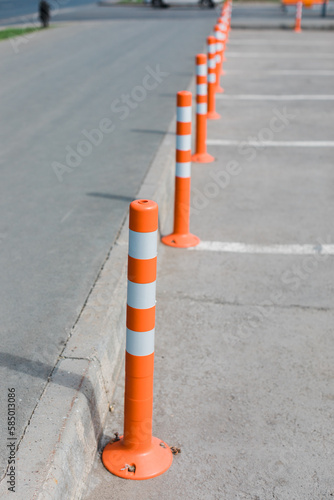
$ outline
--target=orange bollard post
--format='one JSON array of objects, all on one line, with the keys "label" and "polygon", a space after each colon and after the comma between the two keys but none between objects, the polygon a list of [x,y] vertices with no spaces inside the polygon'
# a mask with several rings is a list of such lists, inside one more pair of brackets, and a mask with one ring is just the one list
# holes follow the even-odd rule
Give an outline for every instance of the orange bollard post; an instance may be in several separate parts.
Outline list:
[{"label": "orange bollard post", "polygon": [[223,40],[224,38],[223,34],[218,25],[217,24],[214,28],[214,35],[216,42],[216,92],[220,93],[224,92],[224,90],[220,85],[220,76],[222,73],[223,54],[224,48]]},{"label": "orange bollard post", "polygon": [[216,39],[212,36],[207,37],[208,53],[208,110],[207,119],[219,119],[220,115],[215,111],[215,99],[216,77]]},{"label": "orange bollard post", "polygon": [[221,73],[219,74],[223,75],[224,74],[223,67],[223,62],[226,61],[225,55],[225,51],[227,40],[227,25],[225,20],[223,19],[225,18],[219,18],[217,21],[217,25],[219,28],[222,34],[222,39],[223,47],[221,65]]},{"label": "orange bollard post", "polygon": [[191,121],[192,115],[191,110],[192,94],[188,91],[181,91],[177,93],[177,111],[176,144],[176,165],[174,213],[174,226],[173,233],[162,238],[162,242],[168,246],[183,248],[195,246],[200,242],[199,238],[189,232],[190,206],[191,162]]},{"label": "orange bollard post", "polygon": [[214,161],[214,157],[207,152],[206,140],[207,136],[207,56],[204,54],[198,54],[196,57],[196,127],[196,152],[191,158],[191,162],[204,163],[209,163]]},{"label": "orange bollard post", "polygon": [[302,10],[302,1],[298,1],[296,5],[296,11],[295,26],[294,30],[296,33],[300,33],[301,32],[301,28]]},{"label": "orange bollard post", "polygon": [[224,6],[221,13],[221,17],[225,20],[225,22],[227,25],[227,37],[228,39],[228,35],[231,28],[231,21],[232,7],[232,3],[228,2],[224,5]]},{"label": "orange bollard post", "polygon": [[162,474],[169,468],[172,462],[172,453],[167,444],[152,435],[153,387],[154,354],[155,309],[158,220],[158,206],[154,201],[146,200],[135,200],[130,205],[129,232],[128,272],[125,377],[124,416],[124,434],[119,441],[109,443],[104,449],[102,455],[102,461],[107,470],[119,477],[136,480],[142,480],[152,478]]}]

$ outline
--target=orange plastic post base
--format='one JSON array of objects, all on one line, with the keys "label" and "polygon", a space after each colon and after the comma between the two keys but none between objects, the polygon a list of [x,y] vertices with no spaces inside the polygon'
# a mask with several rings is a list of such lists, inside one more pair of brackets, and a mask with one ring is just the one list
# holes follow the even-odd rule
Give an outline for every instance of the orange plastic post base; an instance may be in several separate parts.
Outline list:
[{"label": "orange plastic post base", "polygon": [[217,112],[213,111],[215,112],[208,112],[207,115],[207,119],[209,119],[216,120],[221,118],[221,114],[220,116]]},{"label": "orange plastic post base", "polygon": [[298,27],[294,29],[294,32],[297,33],[301,33],[302,29],[301,31],[301,28],[298,28]]},{"label": "orange plastic post base", "polygon": [[125,448],[122,437],[118,442],[109,443],[104,449],[102,455],[102,462],[107,470],[117,476],[128,479],[137,480],[143,480],[156,477],[168,470],[172,463],[173,457],[172,453],[168,445],[156,437],[152,437],[152,444],[151,449],[141,452],[133,448]]},{"label": "orange plastic post base", "polygon": [[186,248],[195,246],[199,244],[200,243],[200,239],[196,236],[190,233],[184,234],[180,234],[174,233],[163,237],[161,241],[166,245],[174,247],[182,248]]},{"label": "orange plastic post base", "polygon": [[224,91],[224,89],[219,85],[218,87],[217,85],[216,92],[217,93],[223,93]]},{"label": "orange plastic post base", "polygon": [[196,153],[192,155],[191,160],[192,162],[197,163],[210,163],[216,160],[215,159],[212,155],[211,155],[208,153]]}]

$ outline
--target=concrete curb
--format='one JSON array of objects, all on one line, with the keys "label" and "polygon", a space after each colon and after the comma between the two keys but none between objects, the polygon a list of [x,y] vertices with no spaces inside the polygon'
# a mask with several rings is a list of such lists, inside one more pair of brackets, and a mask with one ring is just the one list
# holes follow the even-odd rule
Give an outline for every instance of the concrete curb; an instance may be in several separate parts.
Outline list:
[{"label": "concrete curb", "polygon": [[[80,499],[85,485],[85,480],[91,469],[103,430],[105,421],[119,372],[123,362],[125,342],[126,274],[128,227],[128,215],[122,223],[119,233],[76,323],[62,354],[59,359],[40,399],[18,447],[17,458],[18,480],[15,498],[25,500],[47,500]],[[173,193],[174,183],[175,121],[174,117],[151,165],[136,198],[152,198],[159,204],[159,224],[163,225],[169,211],[173,209],[170,203]],[[5,479],[0,486],[1,499],[9,493]]]}]

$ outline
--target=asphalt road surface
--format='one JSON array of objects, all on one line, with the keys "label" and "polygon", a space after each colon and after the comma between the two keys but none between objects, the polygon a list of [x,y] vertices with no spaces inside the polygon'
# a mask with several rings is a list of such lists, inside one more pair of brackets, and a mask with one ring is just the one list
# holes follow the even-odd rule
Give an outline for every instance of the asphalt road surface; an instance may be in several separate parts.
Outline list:
[{"label": "asphalt road surface", "polygon": [[[203,50],[206,37],[217,14],[210,10],[185,10],[155,11],[146,8],[108,7],[99,11],[100,22],[72,23],[35,33],[29,37],[0,43],[1,72],[0,77],[0,123],[2,142],[0,157],[0,253],[1,287],[0,291],[1,341],[0,366],[1,416],[0,432],[4,438],[7,434],[7,388],[16,388],[17,407],[16,436],[20,439],[98,274],[116,237],[130,202],[135,196],[175,110],[175,93],[187,87],[194,72],[194,55]],[[5,438],[1,442],[1,467],[2,475],[7,461]]]}]

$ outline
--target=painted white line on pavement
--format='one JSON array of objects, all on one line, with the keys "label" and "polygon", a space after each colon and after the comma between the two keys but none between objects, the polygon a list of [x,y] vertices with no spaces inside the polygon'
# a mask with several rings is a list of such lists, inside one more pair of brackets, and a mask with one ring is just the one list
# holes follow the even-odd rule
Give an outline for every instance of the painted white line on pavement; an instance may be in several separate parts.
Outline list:
[{"label": "painted white line on pavement", "polygon": [[283,100],[283,101],[287,100],[292,101],[297,100],[318,100],[323,101],[334,100],[334,95],[263,95],[241,94],[232,95],[224,94],[216,94],[216,99],[231,100]]},{"label": "painted white line on pavement", "polygon": [[189,248],[189,250],[206,251],[210,251],[230,253],[257,254],[288,255],[313,255],[317,254],[328,255],[334,255],[334,245],[328,244],[320,245],[322,244],[307,244],[301,245],[297,244],[285,245],[261,245],[247,244],[236,242],[234,242],[201,241],[197,246]]},{"label": "painted white line on pavement", "polygon": [[233,140],[207,139],[207,145],[216,146],[231,146],[248,145],[258,147],[334,147],[334,141],[267,141],[245,140],[246,141]]},{"label": "painted white line on pavement", "polygon": [[298,76],[334,76],[334,70],[314,70],[308,69],[306,70],[252,70],[248,71],[242,70],[226,70],[226,76],[231,75],[237,75],[252,74],[256,73],[270,75]]},{"label": "painted white line on pavement", "polygon": [[[306,57],[310,59],[310,53],[293,53],[285,52],[281,53],[273,52],[229,52],[225,57],[234,58],[257,58],[270,57],[275,59],[280,58],[301,58]],[[325,58],[333,59],[333,53],[318,53],[316,56],[317,59],[327,59]]]},{"label": "painted white line on pavement", "polygon": [[270,44],[275,46],[278,45],[287,45],[291,47],[291,45],[296,46],[330,46],[330,44],[326,41],[307,40],[303,41],[299,41],[293,40],[293,42],[290,40],[283,40],[275,39],[277,40],[270,39],[272,40],[256,39],[230,39],[227,45],[263,45],[267,46]]}]

